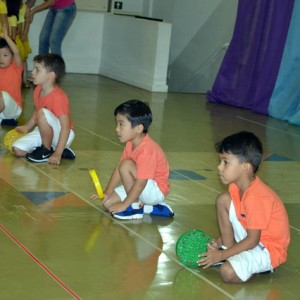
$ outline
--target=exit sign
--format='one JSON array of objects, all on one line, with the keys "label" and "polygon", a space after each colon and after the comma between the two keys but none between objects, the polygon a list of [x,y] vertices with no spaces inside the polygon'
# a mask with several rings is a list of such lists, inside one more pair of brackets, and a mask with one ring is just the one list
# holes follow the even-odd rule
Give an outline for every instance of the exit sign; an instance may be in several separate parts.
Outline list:
[{"label": "exit sign", "polygon": [[122,10],[123,4],[123,2],[117,1],[115,1],[114,4],[114,9]]}]

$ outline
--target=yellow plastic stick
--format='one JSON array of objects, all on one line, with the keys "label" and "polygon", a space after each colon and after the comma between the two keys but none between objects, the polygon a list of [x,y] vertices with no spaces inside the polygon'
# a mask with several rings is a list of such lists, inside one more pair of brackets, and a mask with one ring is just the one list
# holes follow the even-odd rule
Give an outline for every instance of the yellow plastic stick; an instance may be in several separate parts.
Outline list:
[{"label": "yellow plastic stick", "polygon": [[100,234],[101,230],[100,229],[100,225],[97,225],[97,226],[93,232],[91,236],[87,242],[85,246],[85,250],[88,254],[91,251],[94,246],[97,239]]},{"label": "yellow plastic stick", "polygon": [[99,198],[102,200],[104,197],[103,191],[98,177],[96,172],[95,169],[91,169],[90,168],[89,173],[92,179],[94,184]]}]

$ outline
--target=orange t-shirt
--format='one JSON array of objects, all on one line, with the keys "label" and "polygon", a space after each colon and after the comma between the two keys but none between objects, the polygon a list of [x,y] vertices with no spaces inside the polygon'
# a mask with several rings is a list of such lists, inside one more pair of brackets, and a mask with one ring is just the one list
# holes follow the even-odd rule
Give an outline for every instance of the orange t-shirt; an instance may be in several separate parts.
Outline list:
[{"label": "orange t-shirt", "polygon": [[7,68],[0,68],[0,91],[4,91],[10,94],[10,95],[16,102],[21,109],[22,109],[22,102],[21,89],[22,77],[23,67],[22,65],[18,66],[17,65],[14,60]]},{"label": "orange t-shirt", "polygon": [[70,124],[70,128],[73,129],[74,128],[73,123],[70,112],[69,101],[68,97],[64,91],[58,86],[55,87],[50,93],[43,97],[39,97],[41,90],[41,86],[37,86],[34,91],[34,99],[35,113],[42,108],[46,108],[52,112],[58,118],[63,115],[67,115],[69,116]]},{"label": "orange t-shirt", "polygon": [[267,248],[270,254],[272,267],[275,268],[286,261],[287,257],[287,252],[290,239],[289,222],[287,213],[284,205],[276,193],[268,186],[257,177],[255,179],[244,193],[241,200],[239,195],[240,191],[238,187],[235,183],[230,184],[229,189],[230,194],[236,211],[237,217],[240,222],[245,229],[257,229],[261,230],[260,242]]},{"label": "orange t-shirt", "polygon": [[145,136],[139,145],[133,150],[132,147],[132,142],[127,142],[121,157],[120,161],[125,159],[129,159],[133,161],[136,165],[137,169],[137,179],[153,179],[157,184],[162,193],[166,196],[169,192],[170,187],[169,180],[169,165],[165,154],[162,149],[149,135],[145,135]]}]

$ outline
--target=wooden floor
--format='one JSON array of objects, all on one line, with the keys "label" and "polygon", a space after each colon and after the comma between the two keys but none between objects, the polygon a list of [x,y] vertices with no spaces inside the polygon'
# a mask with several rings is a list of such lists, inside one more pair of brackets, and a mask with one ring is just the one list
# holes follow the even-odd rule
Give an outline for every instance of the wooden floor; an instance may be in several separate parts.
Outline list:
[{"label": "wooden floor", "polygon": [[[0,128],[0,273],[0,299],[139,299],[281,299],[299,299],[300,265],[300,163],[300,128],[266,116],[231,107],[207,103],[204,95],[194,94],[151,93],[100,76],[67,74],[62,84],[70,98],[76,134],[72,147],[77,156],[75,161],[63,161],[61,165],[35,164],[13,157],[3,145],[3,139],[9,127]],[[265,151],[265,157],[258,175],[280,195],[286,206],[290,219],[291,241],[287,263],[278,268],[274,274],[257,276],[246,284],[225,284],[220,278],[218,268],[202,269],[190,269],[180,264],[175,253],[175,244],[181,234],[190,229],[202,229],[215,238],[218,234],[214,203],[216,196],[226,188],[219,181],[216,170],[218,159],[213,145],[225,136],[241,130],[253,131],[261,138]],[[149,134],[161,144],[167,155],[171,169],[171,191],[166,200],[175,211],[175,219],[145,216],[142,221],[117,221],[106,213],[98,201],[91,201],[89,197],[95,192],[88,170],[95,167],[103,187],[108,181],[111,173],[119,158],[123,147],[116,137],[113,110],[120,103],[135,98],[148,102],[155,116]],[[24,90],[25,106],[21,121],[28,120],[33,110],[32,89]]]}]

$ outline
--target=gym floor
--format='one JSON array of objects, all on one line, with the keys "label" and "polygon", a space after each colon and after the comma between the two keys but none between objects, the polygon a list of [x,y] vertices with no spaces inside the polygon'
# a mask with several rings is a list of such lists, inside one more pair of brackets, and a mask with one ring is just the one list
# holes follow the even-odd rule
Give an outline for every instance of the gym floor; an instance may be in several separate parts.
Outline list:
[{"label": "gym floor", "polygon": [[[95,75],[66,74],[61,86],[69,95],[76,136],[71,148],[77,153],[74,161],[63,160],[61,165],[35,164],[13,156],[3,145],[3,138],[12,127],[0,127],[0,258],[0,299],[144,299],[295,299],[299,299],[300,265],[299,253],[300,237],[300,163],[300,127],[246,110],[206,102],[205,95],[194,94],[153,93]],[[178,238],[188,229],[201,229],[213,237],[218,236],[214,202],[217,195],[227,188],[219,180],[217,173],[218,158],[213,145],[226,136],[242,130],[252,131],[260,137],[265,151],[264,160],[257,174],[280,195],[286,206],[290,220],[291,242],[288,255],[288,261],[272,274],[255,276],[250,282],[241,284],[227,284],[222,281],[217,267],[206,269],[184,267],[176,258],[175,247]],[[154,117],[149,134],[164,148],[170,164],[171,191],[166,200],[176,213],[174,219],[145,215],[141,221],[120,221],[113,218],[104,210],[99,200],[89,200],[95,190],[88,171],[94,167],[104,188],[120,156],[123,146],[116,137],[113,112],[115,107],[124,101],[136,98],[149,103]],[[32,88],[24,90],[24,110],[20,119],[21,123],[28,120],[33,110]]]}]

